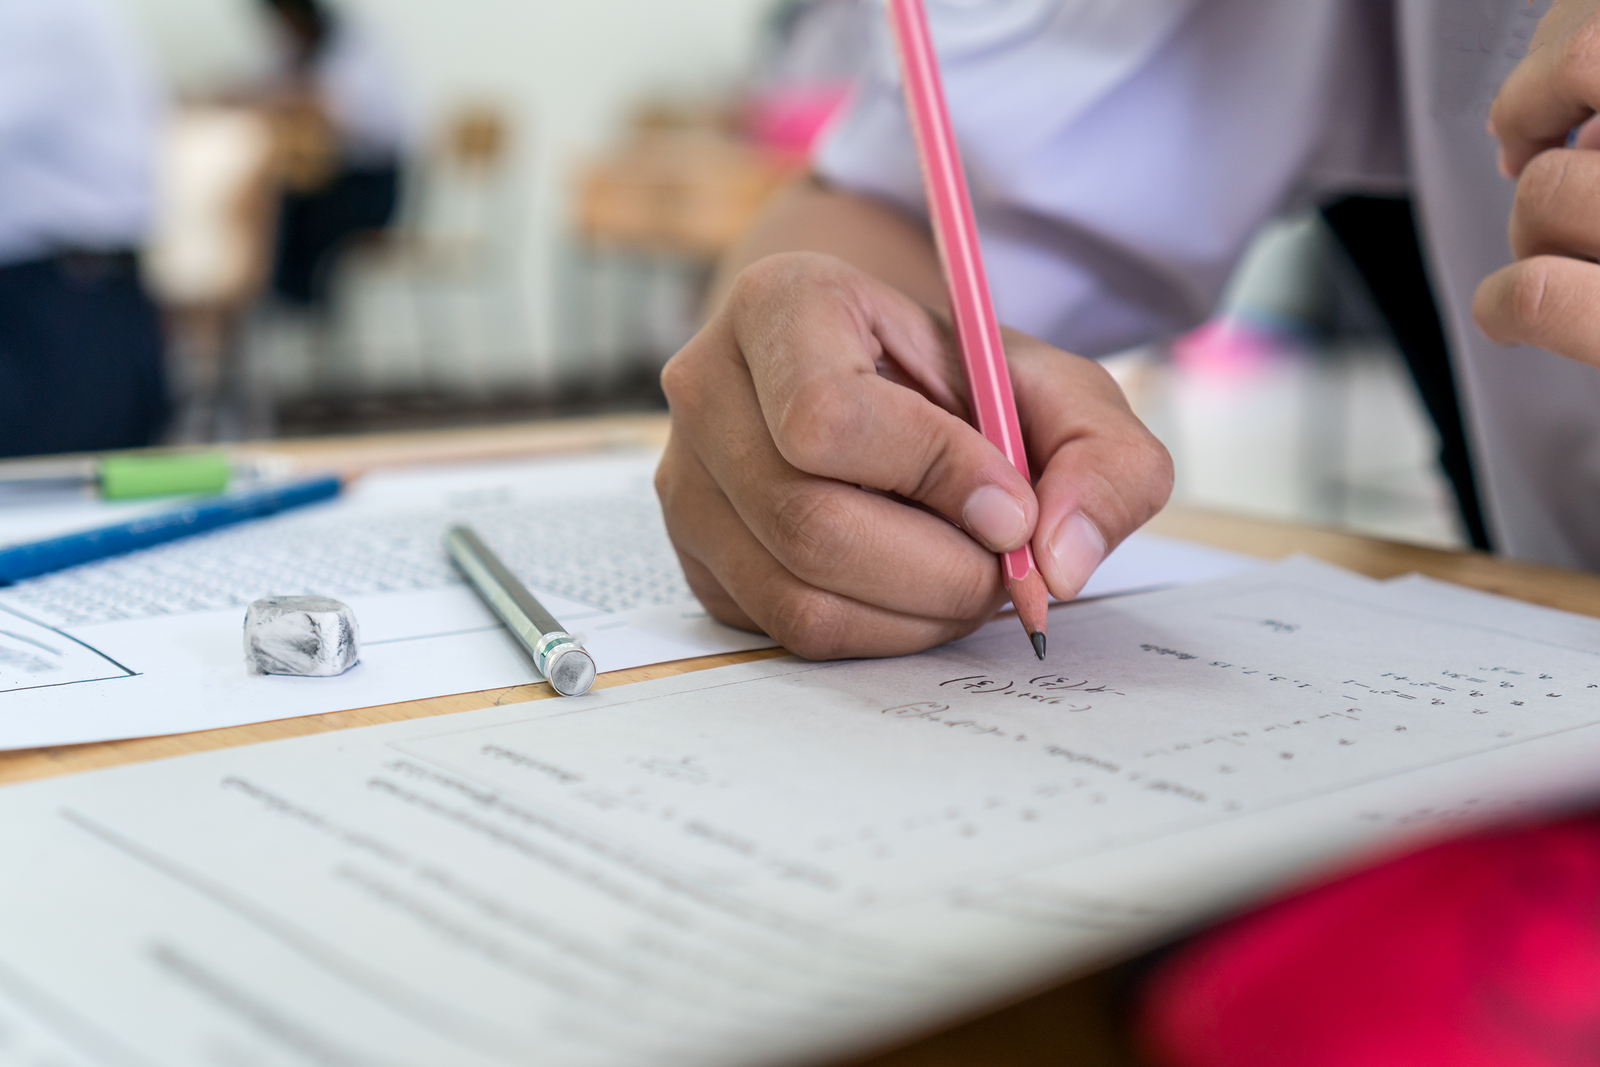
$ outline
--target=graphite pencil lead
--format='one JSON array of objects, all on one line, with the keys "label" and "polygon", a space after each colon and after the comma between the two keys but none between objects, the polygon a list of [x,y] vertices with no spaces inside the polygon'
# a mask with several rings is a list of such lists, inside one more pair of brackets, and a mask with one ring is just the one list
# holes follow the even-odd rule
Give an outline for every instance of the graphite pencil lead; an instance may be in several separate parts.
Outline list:
[{"label": "graphite pencil lead", "polygon": [[1030,641],[1034,650],[1042,660],[1043,637],[1047,627],[1048,591],[1038,570],[1031,568],[1022,579],[1010,583],[1010,594],[1020,622]]}]

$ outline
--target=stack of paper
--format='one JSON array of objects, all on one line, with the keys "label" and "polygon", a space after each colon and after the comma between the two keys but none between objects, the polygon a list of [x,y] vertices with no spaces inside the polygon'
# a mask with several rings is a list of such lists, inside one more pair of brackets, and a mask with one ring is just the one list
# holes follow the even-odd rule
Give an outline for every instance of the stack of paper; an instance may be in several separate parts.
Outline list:
[{"label": "stack of paper", "polygon": [[0,790],[0,1029],[18,1058],[55,1056],[58,1063],[747,1064],[815,1062],[881,1043],[1160,939],[1262,894],[1400,843],[1516,809],[1582,798],[1600,752],[1600,623],[1419,580],[1384,585],[1300,561],[1198,587],[1058,608],[1051,616],[1051,663],[1041,667],[1009,619],[943,649],[899,660],[818,664],[778,659],[589,694],[214,753]]}]

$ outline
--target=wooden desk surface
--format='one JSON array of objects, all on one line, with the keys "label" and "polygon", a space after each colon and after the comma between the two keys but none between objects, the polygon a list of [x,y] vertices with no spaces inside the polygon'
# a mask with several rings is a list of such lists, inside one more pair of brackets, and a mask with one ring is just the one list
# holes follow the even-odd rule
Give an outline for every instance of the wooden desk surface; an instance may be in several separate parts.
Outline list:
[{"label": "wooden desk surface", "polygon": [[[1500,559],[1481,553],[1435,550],[1302,525],[1173,507],[1149,525],[1151,531],[1272,559],[1300,552],[1378,579],[1413,572],[1569,611],[1600,617],[1600,577]],[[859,1067],[990,1067],[1068,1062],[1086,1067],[1132,1063],[1128,1051],[1120,1047],[1109,1022],[1110,980],[1102,976],[1075,982],[901,1050],[860,1063]],[[291,455],[307,468],[335,468],[353,473],[384,466],[511,457],[657,445],[665,439],[666,418],[652,415],[523,425],[480,430],[411,433],[266,443],[262,449]],[[554,696],[545,682],[181,735],[0,753],[0,784],[295,736],[462,711]],[[596,685],[602,688],[783,654],[771,650],[714,656],[603,674]]]}]

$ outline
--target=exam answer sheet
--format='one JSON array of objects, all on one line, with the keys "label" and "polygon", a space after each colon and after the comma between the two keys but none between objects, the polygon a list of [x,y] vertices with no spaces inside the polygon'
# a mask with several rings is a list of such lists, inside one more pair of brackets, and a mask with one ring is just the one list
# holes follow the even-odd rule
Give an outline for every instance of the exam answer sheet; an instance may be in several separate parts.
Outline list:
[{"label": "exam answer sheet", "polygon": [[[771,640],[711,621],[689,590],[663,525],[651,483],[657,453],[631,450],[623,454],[418,468],[369,474],[336,500],[0,588],[0,748],[20,748],[199,730],[526,683],[540,679],[529,658],[455,571],[441,544],[448,525],[468,522],[590,651],[600,671],[773,645]],[[361,631],[361,663],[336,679],[249,675],[241,650],[244,608],[261,595],[304,593],[331,595],[352,605]],[[1242,556],[1146,536],[1113,555],[1085,595],[1210,578],[1254,565]],[[46,508],[0,510],[0,543],[121,520],[157,505],[79,503]]]},{"label": "exam answer sheet", "polygon": [[215,752],[0,790],[0,853],[16,861],[0,889],[0,941],[0,1025],[17,1057],[51,1051],[59,1064],[306,1064],[770,1065],[821,1062],[890,1041],[1151,942],[1288,883],[1430,832],[1591,791],[1600,733],[1600,623],[1425,581],[1384,584],[1294,561],[1207,585],[1058,608],[1050,622],[1061,657],[1041,667],[1004,619],[961,642],[906,659],[815,664],[786,657],[550,700]]},{"label": "exam answer sheet", "polygon": [[[455,522],[471,523],[560,619],[584,639],[601,670],[771,645],[770,640],[716,624],[689,593],[664,531],[651,487],[649,457],[631,454],[546,461],[468,465],[385,472],[363,478],[336,500],[55,573],[0,589],[0,748],[28,747],[204,729],[538,681],[532,662],[455,571],[443,548],[444,531]],[[352,605],[361,631],[361,663],[336,679],[249,675],[241,648],[244,608],[261,595],[301,593],[332,595]],[[58,509],[62,523],[91,521],[92,509]],[[28,514],[0,512],[0,540],[10,524],[28,525]]]}]

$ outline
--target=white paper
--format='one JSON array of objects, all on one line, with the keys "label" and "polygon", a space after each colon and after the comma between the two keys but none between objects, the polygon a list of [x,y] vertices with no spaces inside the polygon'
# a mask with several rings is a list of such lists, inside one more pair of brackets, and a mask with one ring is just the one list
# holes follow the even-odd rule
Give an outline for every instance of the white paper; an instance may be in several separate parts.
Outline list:
[{"label": "white paper", "polygon": [[86,1063],[98,1048],[169,1067],[240,1062],[599,1065],[755,1065],[819,1061],[883,1042],[1145,944],[1293,880],[1489,814],[1583,795],[1600,745],[1600,623],[1547,614],[1511,634],[1493,626],[1495,601],[1463,590],[1406,591],[1298,561],[1206,586],[1057,608],[1051,615],[1053,667],[1040,667],[1004,619],[954,645],[907,659],[821,664],[775,659],[596,693],[200,755],[0,790],[0,852],[16,864],[0,886],[0,922],[0,1017],[74,1045]]},{"label": "white paper", "polygon": [[1215,580],[1243,573],[1264,565],[1259,558],[1152,533],[1136,532],[1111,553],[1085,584],[1077,598],[1086,599]]},{"label": "white paper", "polygon": [[[0,590],[0,748],[31,747],[203,729],[521,684],[540,679],[530,660],[453,568],[441,544],[446,526],[461,521],[474,526],[556,616],[585,642],[601,671],[772,645],[770,640],[711,621],[689,591],[662,526],[650,481],[653,455],[633,452],[626,455],[444,467],[380,473],[364,478],[340,499],[52,574]],[[354,608],[361,631],[361,663],[336,679],[263,676],[248,673],[241,644],[244,608],[261,595],[305,593],[335,596]],[[0,534],[66,521],[58,508],[45,516],[0,512]],[[93,504],[72,507],[72,524],[82,525]],[[48,656],[29,640],[61,650],[64,656]],[[127,506],[106,505],[106,516],[121,515]]]},{"label": "white paper", "polygon": [[174,506],[171,499],[128,501],[101,501],[88,489],[23,492],[0,490],[0,547],[46,539],[135,519],[144,515],[168,510]]},{"label": "white paper", "polygon": [[[540,678],[527,657],[457,574],[441,545],[448,524],[470,522],[554,615],[583,640],[601,672],[736,650],[772,647],[772,640],[711,621],[689,590],[663,527],[651,482],[657,454],[634,450],[620,455],[429,467],[371,474],[335,501],[75,568],[0,589],[0,748],[21,748],[197,730],[527,683]],[[249,675],[241,649],[244,608],[261,595],[309,593],[337,597],[355,609],[362,637],[362,663],[337,679]],[[1114,553],[1084,595],[1214,578],[1254,563],[1234,554],[1142,534]],[[114,521],[167,504],[102,504],[78,499],[35,509],[0,509],[0,542]],[[29,640],[58,650],[47,656]]]},{"label": "white paper", "polygon": [[0,609],[0,693],[127,678],[133,673],[102,654],[63,633]]}]

